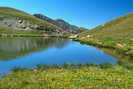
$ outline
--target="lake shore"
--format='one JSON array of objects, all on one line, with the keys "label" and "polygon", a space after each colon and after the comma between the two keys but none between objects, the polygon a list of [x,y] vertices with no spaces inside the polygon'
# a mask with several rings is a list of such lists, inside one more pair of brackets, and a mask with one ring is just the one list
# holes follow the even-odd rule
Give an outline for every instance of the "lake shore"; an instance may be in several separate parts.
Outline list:
[{"label": "lake shore", "polygon": [[62,35],[50,35],[36,34],[0,34],[0,38],[8,38],[21,37],[57,37],[66,38],[70,38],[68,36]]},{"label": "lake shore", "polygon": [[132,60],[133,58],[133,53],[132,46],[129,45],[125,43],[127,45],[125,46],[121,45],[123,44],[117,44],[117,40],[116,42],[114,41],[103,41],[94,39],[80,38],[76,38],[72,40],[77,41],[83,44],[86,44],[95,46],[101,48],[105,48],[113,50],[115,50],[118,55],[122,55],[123,57],[123,55],[127,57],[128,60]]},{"label": "lake shore", "polygon": [[133,88],[132,84],[133,80],[133,76],[132,78],[133,72],[132,65],[124,65],[126,64],[118,65],[105,64],[99,65],[93,65],[89,64],[83,65],[77,65],[79,66],[67,64],[63,66],[62,67],[57,65],[55,66],[38,66],[38,68],[34,69],[14,69],[14,72],[7,75],[7,76],[0,78],[0,88],[3,89],[34,89],[32,88],[37,89],[108,89],[106,88],[115,89],[123,89],[121,88],[127,89],[131,89]]}]

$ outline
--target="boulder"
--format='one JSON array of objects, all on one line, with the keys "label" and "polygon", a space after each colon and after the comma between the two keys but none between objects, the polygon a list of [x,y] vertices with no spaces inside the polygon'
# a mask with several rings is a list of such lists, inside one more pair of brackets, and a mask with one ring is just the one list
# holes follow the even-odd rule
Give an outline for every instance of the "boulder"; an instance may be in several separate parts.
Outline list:
[{"label": "boulder", "polygon": [[118,43],[117,46],[121,48],[125,47],[121,44],[119,43]]},{"label": "boulder", "polygon": [[87,38],[92,38],[94,36],[92,35],[87,35]]},{"label": "boulder", "polygon": [[79,36],[77,35],[73,35],[68,38],[72,39],[77,38]]}]

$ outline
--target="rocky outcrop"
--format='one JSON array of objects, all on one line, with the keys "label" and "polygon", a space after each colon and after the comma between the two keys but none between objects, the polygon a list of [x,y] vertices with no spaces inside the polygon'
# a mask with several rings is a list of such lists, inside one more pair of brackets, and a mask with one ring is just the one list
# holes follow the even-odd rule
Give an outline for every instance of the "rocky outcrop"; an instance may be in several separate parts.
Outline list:
[{"label": "rocky outcrop", "polygon": [[73,35],[68,37],[71,39],[74,39],[78,37],[78,35]]},{"label": "rocky outcrop", "polygon": [[92,38],[94,36],[92,35],[87,35],[87,38]]},{"label": "rocky outcrop", "polygon": [[36,31],[40,33],[53,34],[61,34],[65,32],[61,29],[61,28],[57,26],[47,22],[43,20],[37,18],[33,16],[22,11],[17,10],[17,9],[5,7],[0,7],[0,27],[1,31],[3,28],[4,30],[8,29],[7,34],[9,30],[29,30]]},{"label": "rocky outcrop", "polygon": [[16,18],[6,18],[2,20],[0,20],[0,25],[4,27],[8,27],[19,30],[33,30],[37,28],[38,26],[27,21],[22,19]]},{"label": "rocky outcrop", "polygon": [[62,33],[64,32],[62,30],[57,28],[58,29],[53,29],[47,28],[47,27],[43,25],[39,25],[26,20],[19,18],[6,18],[2,20],[0,20],[0,26],[3,27],[10,28],[16,30],[14,29],[19,30],[37,30],[35,31],[39,30],[37,31],[43,31],[45,33],[59,33],[57,34]]}]

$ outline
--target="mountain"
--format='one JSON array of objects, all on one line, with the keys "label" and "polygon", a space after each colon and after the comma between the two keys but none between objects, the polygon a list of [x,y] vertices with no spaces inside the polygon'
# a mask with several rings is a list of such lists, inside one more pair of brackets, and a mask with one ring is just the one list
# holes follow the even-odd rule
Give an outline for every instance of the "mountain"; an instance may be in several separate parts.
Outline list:
[{"label": "mountain", "polygon": [[[29,31],[29,33],[31,32],[45,34],[53,34],[51,33],[55,34],[55,33],[59,34],[64,32],[61,28],[57,27],[57,26],[47,22],[48,21],[46,21],[36,18],[33,16],[24,12],[13,8],[5,7],[0,7],[0,31],[1,35],[3,33],[12,33],[10,32],[15,33],[17,31],[21,31],[20,34],[23,31]],[[13,32],[11,31],[16,30]]]},{"label": "mountain", "polygon": [[38,18],[48,22],[61,28],[66,32],[71,33],[77,34],[78,33],[85,31],[87,29],[80,29],[79,27],[72,25],[65,21],[61,19],[58,19],[54,20],[48,17],[41,14],[34,14],[34,16]]}]

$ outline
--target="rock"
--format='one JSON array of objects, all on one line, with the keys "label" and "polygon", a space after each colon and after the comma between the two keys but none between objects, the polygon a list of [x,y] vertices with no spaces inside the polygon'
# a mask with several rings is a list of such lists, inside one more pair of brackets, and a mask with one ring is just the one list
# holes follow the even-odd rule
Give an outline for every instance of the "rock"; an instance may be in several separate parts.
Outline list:
[{"label": "rock", "polygon": [[30,30],[30,27],[26,27],[25,30]]},{"label": "rock", "polygon": [[11,27],[13,25],[11,24],[7,24],[8,27]]},{"label": "rock", "polygon": [[118,43],[117,46],[121,48],[125,47],[121,44],[119,43]]},{"label": "rock", "polygon": [[131,47],[128,49],[133,50],[133,47]]},{"label": "rock", "polygon": [[69,37],[71,39],[73,39],[78,37],[78,35],[74,35]]},{"label": "rock", "polygon": [[87,38],[92,38],[94,36],[91,35],[87,35]]},{"label": "rock", "polygon": [[101,25],[104,27],[105,25],[106,24]]},{"label": "rock", "polygon": [[104,43],[100,42],[98,42],[96,43],[102,45]]},{"label": "rock", "polygon": [[132,41],[133,41],[133,39],[129,39]]},{"label": "rock", "polygon": [[2,20],[0,20],[0,25],[6,28],[8,27],[9,28],[10,26],[11,29],[18,30],[39,30],[43,31],[43,34],[47,33],[51,34],[55,33],[59,34],[65,31],[63,31],[63,30],[57,27],[54,27],[53,29],[52,25],[46,26],[42,24],[41,25],[36,23],[30,22],[32,21],[25,20],[21,18],[5,18]]},{"label": "rock", "polygon": [[22,24],[20,23],[24,22],[22,20],[18,20],[18,23]]}]

